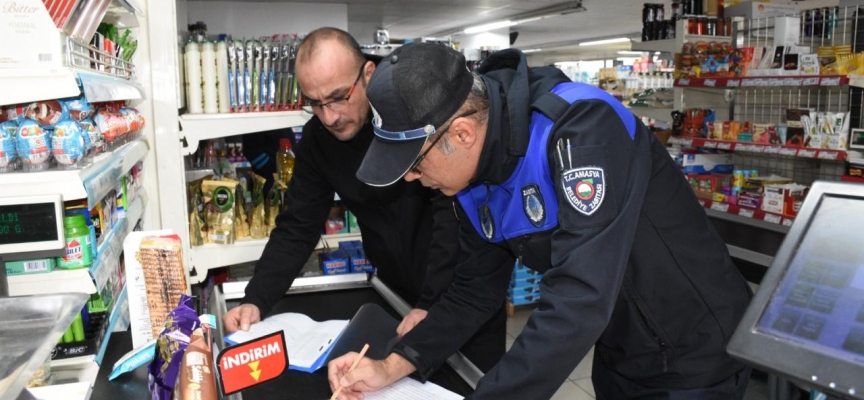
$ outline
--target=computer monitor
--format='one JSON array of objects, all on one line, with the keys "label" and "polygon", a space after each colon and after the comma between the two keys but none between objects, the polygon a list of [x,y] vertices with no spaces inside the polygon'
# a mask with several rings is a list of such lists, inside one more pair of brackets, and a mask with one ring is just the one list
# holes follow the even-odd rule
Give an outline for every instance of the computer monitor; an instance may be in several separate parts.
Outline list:
[{"label": "computer monitor", "polygon": [[729,354],[763,370],[771,372],[803,385],[846,398],[864,399],[864,234],[864,185],[839,183],[816,182],[811,190],[728,346]]}]

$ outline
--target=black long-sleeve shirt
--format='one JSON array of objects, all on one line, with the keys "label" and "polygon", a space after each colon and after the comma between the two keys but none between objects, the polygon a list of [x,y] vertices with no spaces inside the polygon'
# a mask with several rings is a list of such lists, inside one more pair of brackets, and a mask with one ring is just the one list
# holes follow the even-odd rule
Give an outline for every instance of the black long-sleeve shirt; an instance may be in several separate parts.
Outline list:
[{"label": "black long-sleeve shirt", "polygon": [[380,279],[415,307],[425,309],[431,306],[451,282],[458,248],[458,228],[451,202],[437,192],[423,187],[417,182],[408,183],[404,181],[382,188],[368,186],[356,178],[355,174],[374,136],[371,123],[367,122],[354,139],[344,142],[338,140],[325,128],[316,116],[304,126],[302,142],[297,146],[294,174],[286,195],[288,209],[277,217],[276,225],[257,265],[252,279],[247,286],[243,303],[255,304],[265,316],[288,289],[316,246],[332,205],[335,192],[356,216],[367,256],[375,268]]}]

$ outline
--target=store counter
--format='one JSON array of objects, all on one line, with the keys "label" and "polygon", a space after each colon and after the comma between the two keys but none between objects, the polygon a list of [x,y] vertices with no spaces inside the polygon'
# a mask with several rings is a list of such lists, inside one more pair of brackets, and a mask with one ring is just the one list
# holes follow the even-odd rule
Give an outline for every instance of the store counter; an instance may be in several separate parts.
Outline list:
[{"label": "store counter", "polygon": [[[370,303],[379,305],[397,320],[401,320],[401,314],[409,310],[408,305],[374,277],[369,281],[361,275],[306,278],[298,278],[287,295],[275,305],[271,314],[290,312],[303,313],[315,320],[350,319],[362,305]],[[107,378],[114,363],[132,348],[131,335],[127,332],[111,334],[110,342],[91,397],[92,400],[137,399],[145,400],[150,398],[147,386],[147,373],[144,367],[109,382]],[[327,378],[327,370],[325,366],[313,374],[289,370],[276,379],[227,397],[232,400],[253,399],[300,399],[304,400],[327,399],[332,395]],[[463,396],[470,394],[481,376],[479,371],[462,356],[458,354],[453,357],[432,376],[430,381]],[[233,283],[227,284],[225,296],[220,288],[216,288],[209,302],[208,312],[220,317],[225,311],[238,305],[242,284]],[[221,343],[222,331],[213,336]]]}]

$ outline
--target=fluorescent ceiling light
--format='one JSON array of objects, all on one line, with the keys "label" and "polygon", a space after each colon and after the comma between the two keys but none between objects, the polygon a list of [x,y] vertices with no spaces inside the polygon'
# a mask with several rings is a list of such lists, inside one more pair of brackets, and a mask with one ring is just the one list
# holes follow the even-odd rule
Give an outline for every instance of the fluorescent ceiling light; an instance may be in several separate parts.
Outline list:
[{"label": "fluorescent ceiling light", "polygon": [[615,59],[618,61],[627,62],[633,61],[631,62],[634,62],[641,59],[640,58],[628,57],[620,57]]},{"label": "fluorescent ceiling light", "polygon": [[628,42],[631,40],[625,37],[620,38],[606,39],[602,40],[592,41],[580,43],[579,46],[588,46],[599,45],[619,43]]},{"label": "fluorescent ceiling light", "polygon": [[523,53],[532,53],[542,51],[542,49],[538,48],[533,48],[535,49],[530,49],[522,50]]},{"label": "fluorescent ceiling light", "polygon": [[512,21],[508,20],[504,20],[487,24],[475,26],[464,29],[464,34],[474,34],[512,26],[517,25],[517,22]]},{"label": "fluorescent ceiling light", "polygon": [[636,51],[618,51],[617,54],[622,55],[636,55],[640,56],[645,53],[644,52]]}]

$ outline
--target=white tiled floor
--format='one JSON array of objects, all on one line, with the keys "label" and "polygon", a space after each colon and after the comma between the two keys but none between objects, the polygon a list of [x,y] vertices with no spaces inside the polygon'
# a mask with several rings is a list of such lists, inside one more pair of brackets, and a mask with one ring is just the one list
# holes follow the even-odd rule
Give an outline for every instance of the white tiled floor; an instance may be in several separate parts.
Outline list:
[{"label": "white tiled floor", "polygon": [[[590,400],[596,398],[591,378],[592,362],[594,354],[593,347],[586,356],[569,376],[567,381],[563,384],[552,398],[552,400]],[[522,331],[528,319],[533,308],[529,307],[527,308],[517,308],[513,318],[508,318],[507,325],[507,349],[509,350],[515,339]],[[751,379],[745,396],[745,400],[767,400],[767,389],[764,383]]]},{"label": "white tiled floor", "polygon": [[[552,398],[552,400],[590,400],[595,398],[594,390],[591,381],[591,373],[593,354],[593,347],[583,360],[569,376],[567,381],[563,384],[558,391]],[[509,349],[515,339],[522,331],[533,308],[517,309],[513,318],[508,318],[507,325],[507,349]]]}]

